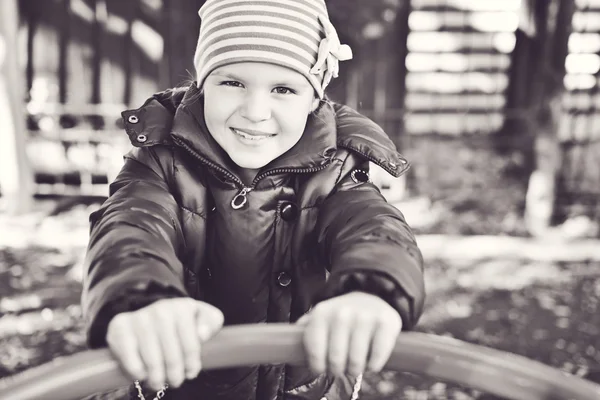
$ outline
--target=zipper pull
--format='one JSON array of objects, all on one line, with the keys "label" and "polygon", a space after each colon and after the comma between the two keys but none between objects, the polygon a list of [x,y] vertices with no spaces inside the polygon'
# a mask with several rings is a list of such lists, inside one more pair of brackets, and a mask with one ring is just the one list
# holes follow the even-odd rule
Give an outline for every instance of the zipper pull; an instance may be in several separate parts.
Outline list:
[{"label": "zipper pull", "polygon": [[241,209],[247,202],[247,194],[252,191],[252,187],[243,187],[241,191],[235,196],[234,197],[231,202],[231,207],[235,210]]}]

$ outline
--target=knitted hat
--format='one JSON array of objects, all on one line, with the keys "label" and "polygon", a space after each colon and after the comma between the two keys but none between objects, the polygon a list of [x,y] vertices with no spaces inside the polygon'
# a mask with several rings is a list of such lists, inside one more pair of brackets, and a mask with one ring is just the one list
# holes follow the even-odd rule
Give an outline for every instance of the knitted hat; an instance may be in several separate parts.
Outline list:
[{"label": "knitted hat", "polygon": [[324,95],[324,90],[333,78],[338,76],[340,61],[352,59],[352,52],[349,46],[341,44],[335,29],[329,20],[327,9],[324,0],[207,0],[200,10],[201,28],[194,58],[198,88],[202,86],[206,78],[214,69],[226,65],[241,62],[265,62],[293,69],[307,78],[321,99]]}]

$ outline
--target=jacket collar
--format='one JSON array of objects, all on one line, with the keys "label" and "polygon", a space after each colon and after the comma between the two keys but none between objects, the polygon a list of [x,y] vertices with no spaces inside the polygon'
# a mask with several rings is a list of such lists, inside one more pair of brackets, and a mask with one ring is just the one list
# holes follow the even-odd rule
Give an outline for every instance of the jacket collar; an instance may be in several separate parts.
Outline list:
[{"label": "jacket collar", "polygon": [[371,120],[349,107],[341,104],[336,104],[333,106],[336,113],[337,141],[338,148],[339,146],[360,154],[367,159],[380,167],[393,176],[397,178],[410,168],[410,163],[398,152],[394,143],[381,127]]},{"label": "jacket collar", "polygon": [[[396,149],[394,144],[382,129],[368,118],[346,106],[324,101],[317,112],[309,117],[306,131],[300,141],[289,151],[268,165],[263,169],[304,169],[317,168],[326,164],[335,153],[336,147],[345,148],[361,155],[394,176],[399,176],[409,168],[409,163]],[[190,88],[174,90],[158,93],[146,101],[142,107],[122,112],[126,130],[134,146],[141,147],[170,142],[174,138],[182,141],[198,154],[209,161],[230,171],[237,169],[233,163],[208,132],[203,115],[203,98],[194,83]],[[148,139],[143,143],[136,140],[136,136],[143,133]],[[140,122],[135,124],[128,122],[129,116],[136,116]]]}]

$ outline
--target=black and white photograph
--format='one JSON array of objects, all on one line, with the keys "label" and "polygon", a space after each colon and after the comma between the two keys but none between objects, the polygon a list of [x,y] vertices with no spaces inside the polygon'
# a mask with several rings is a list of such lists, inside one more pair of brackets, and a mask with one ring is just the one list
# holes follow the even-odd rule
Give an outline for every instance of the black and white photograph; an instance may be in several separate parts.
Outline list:
[{"label": "black and white photograph", "polygon": [[0,400],[600,400],[600,0],[0,0]]}]

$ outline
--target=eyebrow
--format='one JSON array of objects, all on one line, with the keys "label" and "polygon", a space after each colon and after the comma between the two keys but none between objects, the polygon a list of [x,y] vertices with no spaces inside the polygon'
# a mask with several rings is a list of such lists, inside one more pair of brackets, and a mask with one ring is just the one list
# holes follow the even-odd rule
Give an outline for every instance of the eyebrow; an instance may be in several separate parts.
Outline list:
[{"label": "eyebrow", "polygon": [[235,80],[242,81],[242,79],[230,73],[225,72],[221,72],[215,71],[213,74],[213,75],[231,79]]},{"label": "eyebrow", "polygon": [[[280,86],[287,86],[289,85],[301,87],[307,87],[311,86],[308,81],[304,82],[304,80],[293,78],[286,82],[272,83],[270,85],[275,87]],[[229,72],[223,72],[215,71],[214,74],[215,76],[219,76],[223,78],[226,78],[242,82],[245,80]]]}]

